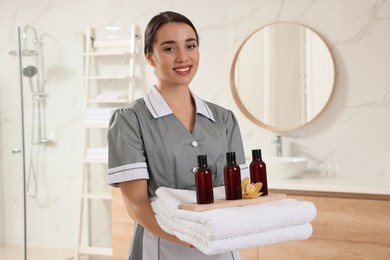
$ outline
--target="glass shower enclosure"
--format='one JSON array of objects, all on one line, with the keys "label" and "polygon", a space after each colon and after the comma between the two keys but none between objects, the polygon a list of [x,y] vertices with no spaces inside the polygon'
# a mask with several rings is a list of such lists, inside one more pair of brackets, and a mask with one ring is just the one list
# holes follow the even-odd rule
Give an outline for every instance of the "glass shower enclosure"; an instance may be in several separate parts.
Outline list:
[{"label": "glass shower enclosure", "polygon": [[[82,149],[83,137],[80,125],[84,113],[83,86],[83,32],[68,32],[43,29],[28,25],[16,28],[0,28],[0,173],[0,259],[38,259],[42,260],[73,259],[77,236],[80,196],[80,174],[82,167]],[[96,243],[107,243],[111,236],[109,227],[103,231],[95,237]]]}]

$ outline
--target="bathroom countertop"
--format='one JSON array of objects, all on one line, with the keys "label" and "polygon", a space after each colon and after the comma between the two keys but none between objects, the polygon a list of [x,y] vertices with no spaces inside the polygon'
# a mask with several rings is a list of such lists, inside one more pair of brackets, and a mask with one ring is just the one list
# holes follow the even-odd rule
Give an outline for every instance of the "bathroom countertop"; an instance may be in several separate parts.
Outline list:
[{"label": "bathroom countertop", "polygon": [[278,179],[268,178],[268,188],[274,190],[282,190],[312,192],[337,193],[347,193],[361,195],[377,195],[383,198],[390,200],[390,176],[331,176],[323,176],[316,174],[305,173],[295,178],[287,179]]}]

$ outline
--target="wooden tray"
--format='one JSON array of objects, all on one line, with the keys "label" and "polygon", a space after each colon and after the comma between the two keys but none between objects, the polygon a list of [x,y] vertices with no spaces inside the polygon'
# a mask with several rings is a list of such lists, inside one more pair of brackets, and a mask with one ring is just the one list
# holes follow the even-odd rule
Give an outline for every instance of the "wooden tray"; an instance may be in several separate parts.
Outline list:
[{"label": "wooden tray", "polygon": [[261,196],[257,198],[253,199],[228,200],[215,200],[214,203],[208,204],[199,204],[195,203],[187,204],[183,204],[179,205],[179,209],[180,209],[199,212],[221,208],[235,207],[242,206],[257,204],[263,203],[276,200],[280,200],[286,198],[286,194],[274,193],[270,193],[266,196]]}]

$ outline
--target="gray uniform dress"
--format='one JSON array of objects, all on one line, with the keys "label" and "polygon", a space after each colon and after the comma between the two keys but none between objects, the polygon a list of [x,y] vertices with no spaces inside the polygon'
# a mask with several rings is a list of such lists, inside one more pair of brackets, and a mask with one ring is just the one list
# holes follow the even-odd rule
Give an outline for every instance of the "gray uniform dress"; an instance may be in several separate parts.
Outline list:
[{"label": "gray uniform dress", "polygon": [[[194,190],[195,186],[193,172],[197,165],[197,156],[203,154],[207,155],[208,165],[213,173],[213,186],[222,186],[224,181],[223,168],[226,162],[225,156],[226,152],[232,151],[236,153],[237,162],[243,171],[247,170],[240,131],[235,117],[233,113],[219,106],[202,100],[191,91],[196,107],[196,116],[195,125],[192,132],[188,131],[174,115],[158,90],[154,87],[144,97],[133,102],[126,107],[117,110],[111,118],[108,133],[109,159],[108,181],[110,185],[117,187],[122,182],[140,179],[148,179],[148,193],[150,198],[155,197],[155,192],[158,187],[165,187]],[[210,259],[214,260],[239,259],[239,252],[231,252],[223,254],[207,256],[195,248],[190,248],[156,237],[145,229],[141,225],[135,224],[129,259],[134,260],[195,260]]]}]

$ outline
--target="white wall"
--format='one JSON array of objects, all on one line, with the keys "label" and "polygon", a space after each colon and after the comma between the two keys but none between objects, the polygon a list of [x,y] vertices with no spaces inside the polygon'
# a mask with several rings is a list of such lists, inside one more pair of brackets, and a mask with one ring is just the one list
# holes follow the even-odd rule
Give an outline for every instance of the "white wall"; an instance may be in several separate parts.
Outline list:
[{"label": "white wall", "polygon": [[[301,0],[253,0],[239,1],[231,0],[199,1],[193,2],[174,0],[169,1],[69,0],[56,1],[44,0],[28,1],[2,0],[0,4],[0,23],[3,27],[12,28],[7,34],[8,39],[1,39],[0,50],[2,54],[7,53],[14,43],[14,28],[18,25],[31,25],[57,36],[55,40],[63,51],[58,59],[60,67],[65,66],[68,71],[52,70],[51,76],[58,84],[49,89],[51,101],[59,114],[66,118],[66,123],[61,123],[58,116],[52,126],[60,136],[57,147],[52,148],[53,154],[61,152],[57,157],[51,159],[60,165],[59,174],[48,169],[47,176],[57,176],[61,191],[56,194],[64,207],[72,212],[78,210],[75,205],[80,169],[77,146],[82,130],[75,127],[82,107],[82,87],[78,81],[82,73],[77,43],[87,26],[100,27],[107,25],[129,26],[134,23],[144,28],[150,17],[163,10],[179,11],[189,17],[198,28],[200,36],[201,64],[197,77],[191,86],[203,99],[215,102],[234,111],[240,123],[245,149],[249,156],[252,148],[262,148],[265,155],[275,155],[275,149],[272,142],[276,134],[253,124],[240,113],[232,98],[229,83],[229,70],[234,53],[245,36],[257,28],[271,22],[280,21],[298,22],[314,29],[326,40],[335,59],[336,71],[336,88],[333,98],[325,112],[312,123],[300,129],[282,134],[285,145],[284,154],[309,158],[309,166],[314,172],[324,165],[339,166],[338,175],[390,175],[390,78],[389,74],[390,60],[390,0]],[[11,112],[18,111],[17,104],[10,102],[10,97],[17,98],[16,89],[2,83],[17,79],[11,59],[1,59],[0,95],[1,107],[1,127],[3,143],[3,175],[7,174],[14,166],[16,159],[5,157],[12,145],[8,141],[12,134],[15,138],[19,131],[13,130],[17,125]],[[74,236],[73,224],[63,217],[68,211],[59,211],[55,206],[47,205],[44,214],[53,222],[51,226],[64,229],[64,225],[69,225],[66,235]],[[143,77],[140,81],[139,96],[153,81],[152,69],[143,64],[138,69],[138,75]],[[20,195],[4,201],[5,206],[20,200]],[[60,241],[63,247],[72,247],[72,241]],[[51,241],[41,241],[49,246]],[[60,79],[68,83],[61,85]],[[60,212],[61,217],[53,217]],[[67,110],[61,112],[60,107]],[[10,214],[7,208],[5,214]]]}]

